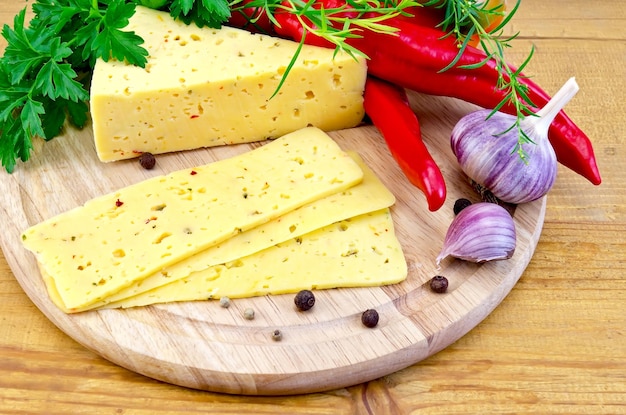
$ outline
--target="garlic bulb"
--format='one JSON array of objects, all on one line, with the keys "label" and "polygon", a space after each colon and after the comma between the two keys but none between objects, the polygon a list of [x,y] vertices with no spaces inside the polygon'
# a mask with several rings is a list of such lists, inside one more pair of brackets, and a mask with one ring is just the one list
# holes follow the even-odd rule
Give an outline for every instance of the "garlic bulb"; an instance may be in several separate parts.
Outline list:
[{"label": "garlic bulb", "polygon": [[494,203],[480,202],[466,207],[455,217],[449,227],[444,240],[444,246],[436,260],[438,266],[444,258],[449,256],[477,263],[494,260],[508,259],[513,255],[516,245],[516,233],[513,219],[506,209]]},{"label": "garlic bulb", "polygon": [[519,138],[517,128],[510,128],[516,121],[517,117],[496,111],[489,119],[490,110],[482,110],[471,113],[462,118],[454,127],[451,137],[451,147],[464,173],[473,180],[491,191],[496,197],[505,202],[516,204],[533,201],[545,195],[554,184],[557,172],[557,161],[555,153],[548,139],[548,129],[555,116],[578,91],[578,86],[574,78],[570,78],[546,105],[534,115],[528,116],[521,121],[521,128],[534,143],[523,144],[527,157],[523,160],[515,150]]}]

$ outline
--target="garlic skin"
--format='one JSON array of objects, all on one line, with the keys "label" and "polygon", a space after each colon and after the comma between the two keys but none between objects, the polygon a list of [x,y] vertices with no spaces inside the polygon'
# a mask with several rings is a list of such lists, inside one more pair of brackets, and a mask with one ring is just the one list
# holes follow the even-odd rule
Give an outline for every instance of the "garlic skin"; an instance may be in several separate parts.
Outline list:
[{"label": "garlic skin", "polygon": [[513,218],[505,208],[494,203],[480,202],[471,205],[463,209],[452,221],[445,236],[443,248],[436,260],[438,267],[442,260],[449,256],[472,262],[480,263],[488,261],[508,259],[513,256],[516,246],[516,232]]},{"label": "garlic skin", "polygon": [[525,145],[525,150],[528,155],[528,163],[524,162],[514,149],[518,141],[516,129],[499,136],[516,121],[516,117],[498,111],[487,120],[491,110],[480,110],[467,115],[457,123],[452,132],[452,149],[463,171],[467,176],[488,189],[499,199],[509,203],[518,204],[533,201],[545,195],[552,187],[556,179],[557,167],[556,154],[547,139],[535,140],[535,144]]},{"label": "garlic skin", "polygon": [[490,118],[491,110],[479,110],[464,116],[455,126],[451,135],[451,147],[464,173],[476,182],[490,190],[499,200],[514,204],[526,203],[541,198],[551,189],[556,179],[557,171],[557,157],[548,139],[548,130],[551,122],[565,104],[577,93],[578,89],[575,79],[571,78],[566,83],[543,108],[534,115],[528,116],[521,121],[521,128],[534,143],[524,144],[524,150],[528,157],[523,160],[515,150],[519,138],[517,128],[511,128],[518,117],[500,112],[495,112]]}]

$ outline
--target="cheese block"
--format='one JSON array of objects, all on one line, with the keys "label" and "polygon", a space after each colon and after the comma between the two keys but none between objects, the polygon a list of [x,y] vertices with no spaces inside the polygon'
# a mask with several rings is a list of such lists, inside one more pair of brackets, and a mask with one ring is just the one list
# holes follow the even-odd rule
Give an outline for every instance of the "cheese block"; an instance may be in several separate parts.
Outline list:
[{"label": "cheese block", "polygon": [[319,289],[378,286],[398,283],[407,278],[407,264],[399,242],[395,235],[393,222],[389,209],[384,209],[341,221],[235,261],[192,274],[186,278],[127,299],[108,304],[104,308],[126,308],[161,303],[213,299],[222,297],[239,298],[275,294],[295,293],[303,289]]},{"label": "cheese block", "polygon": [[165,176],[158,176],[89,201],[84,205],[47,220],[26,230],[22,236],[24,246],[35,254],[47,274],[53,278],[64,306],[68,309],[85,307],[200,251],[315,200],[346,189],[360,182],[364,175],[358,164],[321,130],[311,127],[294,132],[244,154],[191,169],[184,169]]},{"label": "cheese block", "polygon": [[[98,307],[110,302],[116,302],[186,277],[192,273],[202,271],[212,266],[233,261],[341,220],[389,207],[395,202],[395,197],[376,176],[355,152],[347,153],[358,163],[364,173],[362,182],[351,188],[312,202],[266,223],[234,236],[217,245],[208,248],[196,254],[162,269],[148,277],[133,284],[127,288],[86,307],[63,311],[70,312],[79,312]],[[55,295],[56,289],[51,291],[51,296]],[[62,303],[56,299],[57,304]]]},{"label": "cheese block", "polygon": [[358,124],[364,115],[362,95],[366,76],[366,61],[329,49],[305,45],[277,94],[272,97],[299,45],[295,42],[227,27],[219,29],[201,28],[174,20],[166,13],[138,6],[127,27],[143,38],[149,54],[146,67],[142,68],[114,60],[96,62],[92,77],[90,106],[97,154],[103,162],[135,157],[143,152],[159,153],[274,138],[307,126],[315,126],[326,131],[352,127]]}]

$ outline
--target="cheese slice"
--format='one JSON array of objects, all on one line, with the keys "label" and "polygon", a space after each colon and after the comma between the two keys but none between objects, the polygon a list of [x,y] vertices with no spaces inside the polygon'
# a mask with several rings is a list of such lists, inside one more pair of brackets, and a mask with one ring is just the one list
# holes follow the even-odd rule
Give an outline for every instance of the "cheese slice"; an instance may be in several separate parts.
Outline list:
[{"label": "cheese slice", "polygon": [[389,209],[383,209],[338,222],[232,262],[193,273],[188,277],[133,297],[109,304],[102,308],[126,308],[161,303],[212,299],[224,296],[239,298],[275,294],[295,293],[303,289],[321,289],[378,286],[398,283],[407,278],[407,265],[400,244],[395,235],[393,222]]},{"label": "cheese slice", "polygon": [[45,221],[26,230],[22,235],[23,245],[34,253],[47,274],[54,280],[60,297],[66,309],[85,307],[127,287],[182,259],[315,200],[346,189],[360,182],[364,175],[358,164],[321,130],[311,127],[287,135],[249,152],[232,158],[150,179],[89,201],[84,205]]},{"label": "cheese slice", "polygon": [[[188,276],[192,273],[202,271],[212,266],[230,262],[328,225],[335,222],[391,206],[395,201],[395,197],[376,176],[356,153],[349,152],[350,156],[358,163],[364,173],[362,182],[351,188],[312,202],[266,223],[234,236],[218,244],[162,269],[148,277],[114,294],[88,306],[71,310],[63,310],[67,312],[78,312],[102,306],[108,303],[122,300],[170,283]],[[63,304],[58,298],[54,300],[56,304]],[[56,288],[49,295],[55,296]]]},{"label": "cheese slice", "polygon": [[143,152],[161,153],[203,147],[255,141],[277,137],[310,125],[328,131],[356,126],[364,115],[362,95],[366,76],[366,62],[343,53],[336,54],[330,49],[304,45],[279,92],[272,97],[300,44],[294,42],[228,27],[219,29],[201,28],[174,20],[166,13],[138,6],[127,27],[143,38],[149,55],[145,69],[114,60],[96,62],[92,77],[90,106],[97,154],[103,162],[135,157]]}]

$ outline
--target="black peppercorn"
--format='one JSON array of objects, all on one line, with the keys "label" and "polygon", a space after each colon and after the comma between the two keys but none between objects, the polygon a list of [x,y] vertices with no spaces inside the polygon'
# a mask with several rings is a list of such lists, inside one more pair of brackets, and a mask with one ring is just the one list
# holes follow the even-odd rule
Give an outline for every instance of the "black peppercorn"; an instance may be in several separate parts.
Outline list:
[{"label": "black peppercorn", "polygon": [[472,204],[473,203],[469,200],[465,198],[460,198],[455,201],[453,209],[455,215],[456,215],[465,208]]},{"label": "black peppercorn", "polygon": [[297,293],[294,299],[294,303],[299,310],[304,311],[311,309],[315,303],[315,297],[312,291],[308,290],[302,290]]},{"label": "black peppercorn", "polygon": [[156,160],[153,154],[148,152],[143,152],[139,158],[139,162],[141,166],[145,169],[149,170],[153,168],[154,168],[155,164],[156,164]]},{"label": "black peppercorn", "polygon": [[446,277],[440,275],[436,275],[438,276],[433,277],[430,282],[430,287],[433,292],[439,293],[443,293],[447,291],[448,285],[448,281]]},{"label": "black peppercorn", "polygon": [[362,324],[369,328],[373,328],[377,325],[379,320],[379,316],[378,312],[374,309],[367,309],[367,310],[363,312],[361,318]]}]

